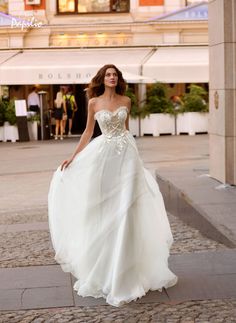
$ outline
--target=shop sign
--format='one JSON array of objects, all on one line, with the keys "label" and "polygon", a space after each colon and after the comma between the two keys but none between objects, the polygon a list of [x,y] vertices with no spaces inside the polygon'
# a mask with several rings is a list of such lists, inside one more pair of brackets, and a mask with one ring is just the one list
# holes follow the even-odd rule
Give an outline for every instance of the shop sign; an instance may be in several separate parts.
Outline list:
[{"label": "shop sign", "polygon": [[91,80],[92,76],[92,74],[90,73],[72,73],[68,72],[64,73],[60,72],[57,73],[50,72],[46,73],[39,73],[38,76],[38,81],[56,81],[77,81],[75,80],[79,81],[84,80],[84,82],[89,81]]},{"label": "shop sign", "polygon": [[124,46],[131,45],[131,38],[129,37],[119,37],[105,36],[101,37],[91,36],[75,37],[70,35],[66,35],[60,36],[61,35],[57,36],[53,36],[51,37],[50,46],[61,47],[90,47],[109,46],[107,47],[116,46]]}]

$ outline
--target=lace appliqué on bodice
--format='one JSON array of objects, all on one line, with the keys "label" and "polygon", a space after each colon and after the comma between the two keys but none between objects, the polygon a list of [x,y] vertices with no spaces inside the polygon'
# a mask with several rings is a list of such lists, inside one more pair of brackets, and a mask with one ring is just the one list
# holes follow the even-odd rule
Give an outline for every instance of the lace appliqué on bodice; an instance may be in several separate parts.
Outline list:
[{"label": "lace appliqu\u00e9 on bodice", "polygon": [[121,107],[119,108],[113,112],[105,109],[103,109],[95,113],[95,118],[98,122],[103,135],[104,135],[107,143],[114,141],[116,142],[116,150],[119,155],[127,143],[127,140],[126,135],[128,132],[125,127],[125,123],[127,116],[127,108],[125,107]]}]

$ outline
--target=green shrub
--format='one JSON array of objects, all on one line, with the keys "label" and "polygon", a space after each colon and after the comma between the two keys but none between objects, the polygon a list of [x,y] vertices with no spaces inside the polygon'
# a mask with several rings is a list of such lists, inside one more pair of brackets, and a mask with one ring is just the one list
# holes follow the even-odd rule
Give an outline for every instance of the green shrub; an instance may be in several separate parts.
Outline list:
[{"label": "green shrub", "polygon": [[175,114],[175,110],[173,105],[168,96],[169,89],[167,85],[162,83],[157,82],[157,83],[151,85],[149,89],[147,91],[147,97],[146,102],[141,112],[141,116],[144,117],[153,113],[166,113]]},{"label": "green shrub", "polygon": [[7,103],[5,101],[1,100],[0,103],[0,126],[4,126],[3,125],[6,120],[5,119],[5,110],[6,112]]},{"label": "green shrub", "polygon": [[184,102],[183,108],[181,112],[207,112],[208,110],[207,97],[207,92],[203,87],[193,84],[192,83],[189,87],[190,90],[189,93],[185,93],[183,97],[183,104]]},{"label": "green shrub", "polygon": [[125,93],[125,95],[129,97],[131,100],[131,109],[130,114],[131,118],[138,118],[140,114],[140,110],[138,106],[138,102],[135,94],[131,88],[128,88]]},{"label": "green shrub", "polygon": [[11,124],[9,125],[15,125],[16,123],[16,122],[15,105],[14,100],[9,100],[11,101],[7,102],[5,113],[5,121],[7,121]]},{"label": "green shrub", "polygon": [[40,118],[39,114],[34,114],[36,115],[29,115],[31,116],[27,117],[27,121],[32,122],[38,121],[36,122],[40,123]]}]

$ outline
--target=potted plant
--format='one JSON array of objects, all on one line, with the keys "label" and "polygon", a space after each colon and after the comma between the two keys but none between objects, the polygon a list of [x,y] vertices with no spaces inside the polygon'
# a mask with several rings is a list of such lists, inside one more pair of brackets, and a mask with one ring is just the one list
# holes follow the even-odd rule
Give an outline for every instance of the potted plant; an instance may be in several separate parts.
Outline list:
[{"label": "potted plant", "polygon": [[30,140],[38,140],[38,125],[40,122],[40,116],[37,114],[29,114],[27,117],[27,121],[28,129]]},{"label": "potted plant", "polygon": [[6,107],[5,102],[1,100],[0,103],[0,141],[4,141],[4,129],[5,115],[5,111]]},{"label": "potted plant", "polygon": [[204,88],[198,85],[192,84],[189,87],[189,93],[185,93],[183,97],[183,105],[179,112],[180,112],[177,117],[177,134],[186,133],[190,135],[194,135],[197,133],[208,133],[208,120],[209,112],[208,114],[207,92]]},{"label": "potted plant", "polygon": [[10,100],[9,102],[6,101],[5,115],[4,130],[4,141],[9,141],[7,140],[14,142],[19,139],[18,130],[16,123],[16,119],[15,108],[14,100]]},{"label": "potted plant", "polygon": [[168,97],[168,88],[166,84],[161,83],[157,82],[158,83],[153,84],[148,88],[147,93],[147,97],[146,102],[141,112],[141,116],[143,119],[141,122],[141,135],[150,134],[154,136],[158,136],[161,134],[175,134],[175,110],[173,105]]},{"label": "potted plant", "polygon": [[131,88],[127,88],[125,95],[129,97],[131,100],[131,107],[129,123],[129,127],[130,131],[133,136],[139,136],[139,120],[140,112],[136,96]]}]

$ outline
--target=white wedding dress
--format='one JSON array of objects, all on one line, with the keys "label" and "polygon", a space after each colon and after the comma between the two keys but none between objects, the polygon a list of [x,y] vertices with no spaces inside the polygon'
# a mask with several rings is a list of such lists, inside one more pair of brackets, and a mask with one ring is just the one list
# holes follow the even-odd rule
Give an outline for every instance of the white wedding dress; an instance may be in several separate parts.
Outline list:
[{"label": "white wedding dress", "polygon": [[139,156],[134,138],[125,128],[125,121],[127,117],[127,107],[120,107],[114,113],[105,109],[96,113],[95,117],[103,134],[91,141],[75,158],[71,165],[65,170],[61,171],[60,166],[54,174],[49,191],[49,221],[52,240],[56,254],[55,258],[65,272],[71,272],[77,280],[73,288],[82,296],[104,297],[108,303],[114,306],[118,306],[141,297],[149,290],[160,290],[176,285],[177,278],[168,267],[169,249],[173,240],[161,193],[156,182],[150,173],[145,169]]}]

